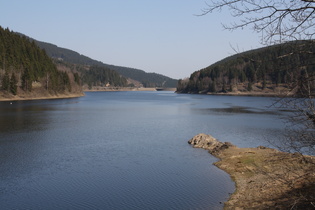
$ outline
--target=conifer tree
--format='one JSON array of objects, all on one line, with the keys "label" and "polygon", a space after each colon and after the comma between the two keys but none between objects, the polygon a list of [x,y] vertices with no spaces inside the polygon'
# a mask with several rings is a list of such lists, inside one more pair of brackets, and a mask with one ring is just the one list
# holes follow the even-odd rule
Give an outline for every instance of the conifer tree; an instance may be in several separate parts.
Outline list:
[{"label": "conifer tree", "polygon": [[5,73],[5,74],[2,79],[2,84],[1,89],[7,91],[9,91],[10,85],[10,80],[9,75],[7,70]]},{"label": "conifer tree", "polygon": [[10,90],[13,95],[16,95],[17,93],[17,81],[14,71],[11,76],[10,83]]},{"label": "conifer tree", "polygon": [[264,75],[263,81],[263,83],[262,86],[263,84],[262,88],[263,90],[266,89],[266,77]]},{"label": "conifer tree", "polygon": [[30,76],[30,74],[28,68],[25,68],[23,73],[22,76],[22,88],[26,91],[31,91],[32,89],[32,82]]},{"label": "conifer tree", "polygon": [[[34,41],[32,42],[27,38],[13,32],[8,29],[3,29],[0,25],[0,69],[8,72],[1,76],[0,87],[1,90],[9,91],[16,95],[16,93],[19,77],[16,76],[21,74],[21,88],[25,91],[32,91],[32,82],[44,82],[47,84],[42,84],[47,90],[55,92],[62,91],[66,85],[68,90],[71,91],[71,84],[68,76],[57,70],[56,66],[51,59],[45,52],[38,47]],[[10,77],[10,73],[14,73],[16,74]]]},{"label": "conifer tree", "polygon": [[252,91],[252,83],[250,82],[248,82],[248,86],[247,89],[248,91]]}]

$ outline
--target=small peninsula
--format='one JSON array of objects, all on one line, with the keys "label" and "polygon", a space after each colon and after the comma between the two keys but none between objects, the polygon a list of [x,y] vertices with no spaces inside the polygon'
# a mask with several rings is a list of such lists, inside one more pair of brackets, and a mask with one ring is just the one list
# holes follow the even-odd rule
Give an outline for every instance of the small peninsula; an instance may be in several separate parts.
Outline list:
[{"label": "small peninsula", "polygon": [[231,196],[224,206],[225,209],[315,209],[315,157],[303,155],[295,153],[292,154],[278,151],[278,150],[260,146],[256,148],[239,148],[228,142],[221,142],[209,135],[203,134],[198,134],[188,141],[193,147],[206,149],[211,154],[220,159],[215,165],[229,174],[236,184],[236,190]]}]

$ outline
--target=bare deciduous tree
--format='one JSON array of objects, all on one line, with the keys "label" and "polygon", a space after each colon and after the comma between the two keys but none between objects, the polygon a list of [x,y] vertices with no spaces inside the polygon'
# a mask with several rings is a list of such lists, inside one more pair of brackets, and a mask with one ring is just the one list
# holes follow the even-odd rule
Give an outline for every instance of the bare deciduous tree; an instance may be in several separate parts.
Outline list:
[{"label": "bare deciduous tree", "polygon": [[245,27],[251,27],[255,31],[261,33],[262,43],[266,44],[279,43],[291,40],[312,39],[315,34],[315,0],[222,0],[218,1],[214,0],[210,3],[206,3],[207,7],[203,9],[201,15],[205,15],[216,11],[220,11],[226,8],[230,11],[231,15],[238,20],[233,23],[225,24],[223,25],[225,29],[233,30]]},{"label": "bare deciduous tree", "polygon": [[[228,9],[236,21],[232,23],[224,24],[223,27],[229,30],[234,30],[246,27],[251,27],[253,31],[261,34],[261,40],[262,44],[269,45],[299,40],[309,40],[309,42],[297,42],[296,46],[293,46],[292,51],[281,56],[278,59],[298,53],[310,54],[315,55],[315,49],[310,45],[305,51],[305,47],[300,47],[306,43],[310,43],[314,42],[315,34],[315,0],[214,0],[206,4],[206,8],[202,10],[202,15],[207,15],[214,12]],[[296,72],[299,76],[297,80],[288,85],[289,90],[287,95],[282,95],[274,105],[291,111],[286,119],[287,121],[286,135],[281,143],[276,145],[281,150],[291,152],[299,152],[303,160],[303,154],[315,154],[315,101],[314,97],[315,89],[315,59],[312,58],[304,62],[303,66],[296,66]],[[297,204],[303,202],[307,204],[311,208],[315,208],[314,183],[314,162],[309,160],[304,156],[305,165],[298,165],[302,171],[304,166],[310,165],[311,171],[304,171],[305,176],[301,176],[301,179],[311,178],[306,187],[304,185],[298,193],[299,196],[295,199],[291,209],[296,208]],[[289,178],[285,176],[276,176],[276,178],[290,185],[301,180]],[[286,169],[291,175],[298,171],[295,167]]]},{"label": "bare deciduous tree", "polygon": [[[202,15],[207,15],[214,12],[228,9],[232,15],[237,20],[233,23],[226,24],[222,25],[225,29],[234,30],[246,27],[251,27],[256,32],[261,33],[262,37],[262,43],[269,45],[277,43],[281,43],[294,40],[309,40],[309,42],[296,42],[290,53],[286,53],[278,58],[280,60],[282,57],[291,56],[295,54],[315,54],[315,49],[311,46],[307,47],[303,46],[312,42],[315,35],[315,0],[213,0],[206,4],[206,8],[202,10]],[[296,73],[300,75],[297,80],[289,84],[289,90],[287,95],[282,96],[276,105],[294,111],[287,121],[288,134],[287,139],[292,151],[301,152],[307,148],[315,153],[315,103],[314,99],[315,87],[315,59],[305,60],[304,65],[296,67]]]}]

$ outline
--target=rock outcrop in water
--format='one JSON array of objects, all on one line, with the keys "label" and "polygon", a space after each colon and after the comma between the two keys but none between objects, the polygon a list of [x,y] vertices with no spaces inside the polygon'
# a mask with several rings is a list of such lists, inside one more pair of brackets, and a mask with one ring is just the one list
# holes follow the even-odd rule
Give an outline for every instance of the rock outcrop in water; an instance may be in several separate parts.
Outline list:
[{"label": "rock outcrop in water", "polygon": [[221,160],[213,164],[230,174],[231,178],[235,181],[237,190],[232,194],[230,198],[225,204],[225,209],[315,209],[315,157],[311,156],[281,152],[277,150],[261,146],[254,148],[239,148],[227,142],[221,142],[209,135],[203,134],[198,134],[187,142],[195,147],[205,149]]},{"label": "rock outcrop in water", "polygon": [[198,148],[202,148],[207,150],[212,154],[214,155],[221,152],[221,151],[226,149],[230,147],[235,147],[234,145],[229,142],[225,142],[223,143],[219,141],[213,137],[209,135],[203,134],[198,134],[188,141],[189,144],[193,145],[193,147]]}]

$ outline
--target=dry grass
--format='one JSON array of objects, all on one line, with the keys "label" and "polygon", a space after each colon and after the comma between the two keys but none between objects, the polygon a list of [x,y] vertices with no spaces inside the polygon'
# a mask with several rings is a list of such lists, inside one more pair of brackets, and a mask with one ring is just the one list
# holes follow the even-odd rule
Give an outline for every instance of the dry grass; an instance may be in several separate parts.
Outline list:
[{"label": "dry grass", "polygon": [[[277,150],[263,147],[253,148],[239,148],[233,145],[227,148],[222,146],[221,149],[212,150],[214,148],[202,146],[203,148],[209,150],[209,152],[220,159],[215,165],[230,174],[231,178],[236,182],[236,190],[225,204],[225,209],[315,209],[315,157],[281,152]],[[199,134],[199,139],[201,135],[203,139],[202,145],[207,145],[205,139],[210,142],[208,145],[212,145],[214,140],[205,134]],[[198,147],[198,145],[193,146]]]}]

